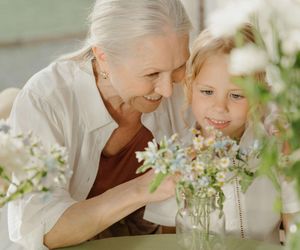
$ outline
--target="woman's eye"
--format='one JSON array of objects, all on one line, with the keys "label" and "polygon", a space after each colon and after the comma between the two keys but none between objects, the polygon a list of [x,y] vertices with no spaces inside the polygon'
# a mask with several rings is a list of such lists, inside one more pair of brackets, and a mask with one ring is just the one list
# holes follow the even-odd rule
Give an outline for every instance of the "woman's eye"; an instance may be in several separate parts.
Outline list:
[{"label": "woman's eye", "polygon": [[231,96],[233,99],[238,100],[245,98],[243,95],[237,94],[233,94],[232,92]]},{"label": "woman's eye", "polygon": [[159,76],[159,72],[156,72],[148,74],[145,76],[148,78],[154,79],[158,77]]},{"label": "woman's eye", "polygon": [[212,90],[200,90],[201,93],[205,95],[210,96],[214,93],[213,92]]}]

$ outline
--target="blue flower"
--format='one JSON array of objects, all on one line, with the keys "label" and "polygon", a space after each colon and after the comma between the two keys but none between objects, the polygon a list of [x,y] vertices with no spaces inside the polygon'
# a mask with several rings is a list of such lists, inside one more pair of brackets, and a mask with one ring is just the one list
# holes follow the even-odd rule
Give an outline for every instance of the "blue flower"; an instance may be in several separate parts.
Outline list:
[{"label": "blue flower", "polygon": [[210,181],[208,177],[206,176],[201,177],[198,181],[198,183],[200,187],[207,187],[210,183]]},{"label": "blue flower", "polygon": [[0,132],[4,132],[6,135],[10,130],[10,126],[9,126],[6,124],[0,124]]}]

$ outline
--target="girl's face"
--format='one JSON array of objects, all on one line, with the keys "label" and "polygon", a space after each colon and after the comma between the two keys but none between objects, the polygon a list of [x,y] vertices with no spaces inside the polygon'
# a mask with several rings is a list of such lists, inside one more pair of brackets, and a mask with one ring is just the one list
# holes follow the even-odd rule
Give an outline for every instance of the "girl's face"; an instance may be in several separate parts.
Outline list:
[{"label": "girl's face", "polygon": [[244,131],[249,107],[248,102],[241,88],[231,82],[231,76],[228,71],[228,56],[224,54],[217,54],[206,59],[199,73],[193,83],[192,92],[192,102],[191,102],[193,113],[199,125],[203,130],[204,134],[206,126],[212,126],[219,130],[221,130],[224,134],[236,139],[241,137]]}]

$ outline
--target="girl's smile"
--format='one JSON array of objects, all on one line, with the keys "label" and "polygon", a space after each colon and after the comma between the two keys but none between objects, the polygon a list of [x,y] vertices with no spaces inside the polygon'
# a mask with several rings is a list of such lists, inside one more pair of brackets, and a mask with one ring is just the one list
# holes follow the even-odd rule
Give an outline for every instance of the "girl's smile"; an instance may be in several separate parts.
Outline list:
[{"label": "girl's smile", "polygon": [[215,127],[216,129],[220,129],[220,130],[225,128],[229,126],[230,125],[230,121],[223,120],[219,120],[211,118],[206,117],[205,120],[206,118],[207,123],[211,126]]}]

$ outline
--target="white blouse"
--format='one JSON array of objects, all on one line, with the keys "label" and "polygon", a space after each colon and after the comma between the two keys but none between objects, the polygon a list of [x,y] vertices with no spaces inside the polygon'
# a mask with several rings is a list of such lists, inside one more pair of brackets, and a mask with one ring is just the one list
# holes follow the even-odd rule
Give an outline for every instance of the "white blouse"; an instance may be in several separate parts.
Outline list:
[{"label": "white blouse", "polygon": [[[282,209],[281,213],[294,213],[300,211],[300,205],[298,197],[293,184],[286,182],[282,177],[279,181],[281,186],[281,193],[277,192],[272,183],[267,177],[257,177],[245,193],[242,192],[239,184],[235,181],[224,186],[223,189],[225,196],[224,210],[225,218],[225,226],[226,234],[241,237],[241,226],[243,230],[245,238],[250,238],[279,244],[279,228],[281,221],[281,216],[280,212],[276,212],[274,208],[275,201],[280,198],[282,202]],[[149,221],[167,226],[175,226],[175,218],[177,210],[177,206],[175,198],[171,198],[165,201],[153,203],[146,207],[144,218]],[[244,148],[254,143],[253,127],[249,125],[240,141],[240,147]],[[258,166],[259,159],[252,159],[250,164],[254,167]]]},{"label": "white blouse", "polygon": [[[43,244],[43,237],[55,224],[64,211],[73,204],[86,198],[94,182],[98,169],[101,152],[112,133],[118,126],[106,109],[97,89],[90,61],[81,64],[73,61],[60,61],[53,63],[32,77],[25,86],[15,101],[9,121],[16,131],[31,131],[41,138],[42,142],[48,145],[56,143],[67,147],[69,154],[69,163],[73,170],[72,178],[67,185],[56,188],[53,193],[46,197],[40,194],[30,194],[19,200],[12,202],[8,205],[8,223],[10,239],[15,242],[21,244],[26,250],[47,249]],[[186,110],[184,120],[181,114],[184,103],[184,98],[181,84],[175,84],[172,97],[167,99],[163,99],[157,110],[151,113],[143,114],[142,119],[144,126],[150,130],[155,138],[159,140],[165,135],[170,136],[177,131],[182,136],[189,134],[185,121],[193,123],[193,119],[190,110]],[[1,219],[0,244],[8,249],[19,249],[7,239],[7,227],[5,219]],[[2,218],[6,218],[6,208],[1,211]]]}]

